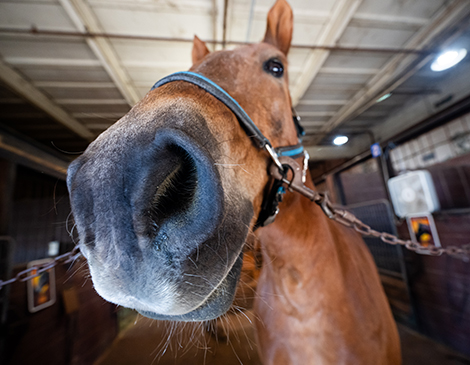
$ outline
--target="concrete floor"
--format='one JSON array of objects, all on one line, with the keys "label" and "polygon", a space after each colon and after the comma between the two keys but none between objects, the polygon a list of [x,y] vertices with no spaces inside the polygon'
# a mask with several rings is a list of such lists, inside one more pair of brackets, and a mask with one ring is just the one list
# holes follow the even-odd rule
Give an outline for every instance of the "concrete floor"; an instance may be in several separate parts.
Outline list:
[{"label": "concrete floor", "polygon": [[[98,360],[94,365],[187,365],[191,364],[198,365],[261,365],[256,349],[254,329],[252,325],[253,314],[249,311],[244,314],[231,315],[215,326],[217,334],[198,324],[172,326],[167,323],[155,321],[139,316],[123,330],[113,344]],[[455,365],[470,364],[470,360],[462,357],[451,350],[420,335],[404,326],[398,325],[401,338],[404,365]],[[229,336],[225,338],[227,331]]]},{"label": "concrete floor", "polygon": [[250,365],[261,364],[257,353],[253,323],[253,315],[250,311],[236,316],[231,315],[219,321],[217,326],[213,321],[210,326],[214,331],[208,329],[200,324],[174,324],[152,320],[138,315],[135,321],[124,329],[108,350],[96,361],[94,365],[191,365]]}]

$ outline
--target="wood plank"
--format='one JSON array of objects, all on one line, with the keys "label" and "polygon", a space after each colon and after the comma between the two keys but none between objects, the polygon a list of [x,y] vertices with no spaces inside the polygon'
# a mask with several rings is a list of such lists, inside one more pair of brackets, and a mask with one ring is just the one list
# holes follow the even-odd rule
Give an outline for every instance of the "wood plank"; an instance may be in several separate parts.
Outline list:
[{"label": "wood plank", "polygon": [[0,172],[1,170],[0,179],[0,236],[9,236],[9,221],[11,216],[12,206],[12,199],[15,179],[16,171],[16,165],[10,161],[0,158]]}]

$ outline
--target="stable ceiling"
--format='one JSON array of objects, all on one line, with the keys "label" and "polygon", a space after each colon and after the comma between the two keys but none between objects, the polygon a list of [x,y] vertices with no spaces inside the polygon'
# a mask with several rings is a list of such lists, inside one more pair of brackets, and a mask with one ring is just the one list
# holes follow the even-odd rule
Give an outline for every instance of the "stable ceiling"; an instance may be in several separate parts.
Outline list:
[{"label": "stable ceiling", "polygon": [[[274,0],[0,0],[0,122],[4,129],[57,149],[74,152],[83,150],[87,144],[124,114],[147,93],[155,81],[172,72],[190,68],[191,41],[194,34],[207,41],[214,50],[234,46],[233,42],[257,42],[263,38],[267,13]],[[448,46],[470,46],[470,1],[463,0],[291,0],[295,21],[293,43],[289,56],[289,72],[291,95],[307,132],[304,142],[309,148],[312,159],[350,157],[363,151],[375,140],[384,140],[469,94],[470,74],[469,57],[453,69],[436,74],[429,70],[429,64],[436,52]],[[351,141],[343,147],[331,146],[332,136],[345,132]],[[382,95],[391,91],[394,95],[382,103],[374,102]]]}]

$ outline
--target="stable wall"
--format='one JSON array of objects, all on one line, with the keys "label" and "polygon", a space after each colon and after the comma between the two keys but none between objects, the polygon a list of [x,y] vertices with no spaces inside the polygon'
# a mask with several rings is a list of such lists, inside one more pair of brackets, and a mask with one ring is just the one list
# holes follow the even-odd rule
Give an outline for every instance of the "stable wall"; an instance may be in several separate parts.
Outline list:
[{"label": "stable wall", "polygon": [[[470,263],[445,255],[441,257],[431,257],[416,254],[407,250],[403,250],[406,272],[403,278],[391,276],[382,273],[382,281],[394,313],[397,319],[417,329],[422,333],[470,357]],[[459,246],[470,242],[470,116],[467,114],[390,150],[391,164],[395,170],[388,171],[392,175],[414,169],[427,169],[432,175],[442,210],[433,214],[442,247],[453,245]],[[329,177],[319,188],[334,191],[337,201],[348,206],[378,199],[388,199],[379,161],[372,158]],[[398,219],[395,224],[400,237],[404,239],[410,238],[406,221]],[[328,180],[334,184],[327,184]]]},{"label": "stable wall", "polygon": [[[33,314],[28,311],[26,282],[15,282],[2,292],[8,293],[6,302],[1,303],[6,310],[6,321],[2,326],[0,364],[92,364],[97,358],[112,342],[117,334],[117,307],[105,301],[98,296],[93,288],[85,262],[80,260],[73,266],[67,265],[56,266],[55,271],[56,303]],[[59,241],[61,254],[74,248],[74,242],[68,231],[72,230],[73,224],[65,182],[61,179],[44,174],[25,167],[13,164],[16,177],[12,180],[13,191],[9,197],[11,201],[5,225],[8,229],[2,233],[11,237],[15,243],[9,261],[13,271],[7,277],[13,276],[20,271],[25,269],[28,262],[48,257],[48,242]]]}]

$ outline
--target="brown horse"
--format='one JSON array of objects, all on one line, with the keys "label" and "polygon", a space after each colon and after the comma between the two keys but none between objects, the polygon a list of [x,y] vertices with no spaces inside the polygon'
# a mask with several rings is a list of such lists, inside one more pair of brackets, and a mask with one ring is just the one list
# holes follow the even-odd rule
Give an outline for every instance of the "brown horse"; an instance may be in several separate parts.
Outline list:
[{"label": "brown horse", "polygon": [[[242,263],[242,250],[257,221],[270,179],[267,172],[271,160],[266,151],[258,149],[250,134],[226,105],[201,87],[182,80],[167,83],[154,89],[125,116],[97,138],[69,168],[68,184],[82,252],[87,259],[95,288],[100,295],[109,301],[135,309],[148,317],[167,320],[197,321],[215,318],[226,312],[232,302]],[[287,192],[275,222],[254,231],[262,245],[263,264],[255,307],[259,320],[257,328],[260,355],[265,364],[396,364],[401,362],[397,331],[373,261],[361,238],[354,232],[328,220],[317,206],[296,193]],[[248,114],[265,137],[276,147],[297,145],[297,130],[292,120],[286,67],[293,27],[292,11],[285,0],[278,0],[269,13],[265,38],[262,43],[211,53],[199,38],[194,39],[192,72],[203,75],[227,91]],[[313,187],[308,177],[307,186]]]}]

